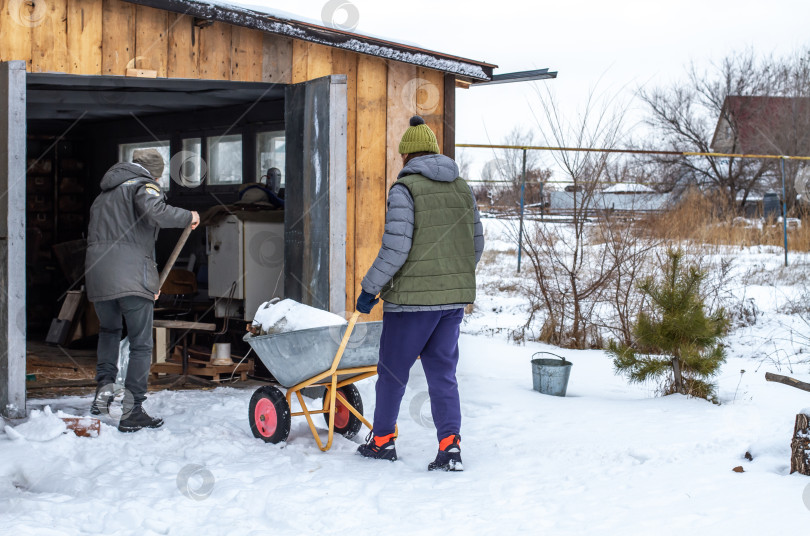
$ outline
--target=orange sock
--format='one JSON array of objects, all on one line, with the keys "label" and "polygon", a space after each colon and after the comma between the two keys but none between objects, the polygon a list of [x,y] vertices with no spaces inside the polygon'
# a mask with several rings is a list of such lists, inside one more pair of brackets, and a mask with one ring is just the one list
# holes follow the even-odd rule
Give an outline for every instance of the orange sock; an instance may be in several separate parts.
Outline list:
[{"label": "orange sock", "polygon": [[386,443],[391,439],[395,437],[395,433],[393,433],[383,436],[374,436],[374,443],[375,441],[376,446],[380,447]]},{"label": "orange sock", "polygon": [[[443,451],[446,450],[449,446],[453,444],[454,440],[457,436],[456,434],[451,434],[440,441],[439,448],[439,449]],[[460,448],[460,439],[458,444]]]}]

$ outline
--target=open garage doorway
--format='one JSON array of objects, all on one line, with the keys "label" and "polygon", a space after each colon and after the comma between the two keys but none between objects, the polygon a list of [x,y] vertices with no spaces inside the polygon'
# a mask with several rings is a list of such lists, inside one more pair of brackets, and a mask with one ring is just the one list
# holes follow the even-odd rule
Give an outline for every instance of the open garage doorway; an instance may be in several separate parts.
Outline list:
[{"label": "open garage doorway", "polygon": [[[208,224],[193,231],[176,265],[193,274],[195,290],[193,300],[201,320],[217,324],[217,332],[241,331],[259,303],[273,297],[288,297],[324,309],[340,311],[345,307],[346,77],[335,75],[295,85],[184,79],[155,79],[70,75],[55,73],[23,73],[5,81],[10,85],[24,83],[24,90],[12,86],[9,94],[25,94],[25,121],[15,123],[25,142],[24,169],[16,174],[26,186],[20,200],[8,199],[7,210],[25,221],[25,255],[9,260],[8,265],[25,273],[24,307],[15,311],[23,341],[43,341],[69,292],[83,289],[84,256],[81,244],[86,236],[89,210],[104,172],[117,161],[128,161],[135,148],[154,147],[165,156],[165,172],[160,181],[170,204],[208,215]],[[72,324],[69,340],[91,339],[97,327],[91,306]],[[159,269],[167,259],[182,231],[167,229],[160,232],[155,254]],[[1,397],[11,382],[24,382],[25,365],[6,372]],[[283,201],[283,208],[261,196],[268,189]],[[5,366],[26,357],[18,351],[7,354]],[[9,184],[15,180],[13,170],[7,172]],[[267,182],[268,171],[274,168],[273,181]]]}]

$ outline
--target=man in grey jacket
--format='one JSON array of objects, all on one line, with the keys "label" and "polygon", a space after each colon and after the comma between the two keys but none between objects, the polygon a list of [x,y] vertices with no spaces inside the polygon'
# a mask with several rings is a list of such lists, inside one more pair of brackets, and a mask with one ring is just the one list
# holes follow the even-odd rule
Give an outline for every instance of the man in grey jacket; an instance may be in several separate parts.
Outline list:
[{"label": "man in grey jacket", "polygon": [[168,205],[157,180],[163,173],[164,160],[156,149],[134,151],[132,163],[118,163],[110,168],[101,180],[101,192],[91,207],[85,272],[88,300],[93,302],[100,324],[97,354],[98,358],[96,381],[99,385],[90,412],[97,415],[101,413],[100,404],[105,410],[111,400],[116,375],[123,319],[126,323],[130,346],[130,354],[125,383],[124,413],[119,423],[119,431],[130,432],[146,427],[157,428],[163,424],[163,420],[150,417],[142,408],[145,398],[153,344],[152,327],[154,302],[159,294],[159,277],[154,257],[155,242],[160,228],[195,228],[199,223],[199,215],[195,212]]},{"label": "man in grey jacket", "polygon": [[435,460],[427,466],[429,470],[461,471],[460,438],[461,415],[457,381],[455,374],[459,356],[458,344],[459,330],[465,306],[475,300],[475,269],[484,249],[483,231],[473,194],[468,184],[460,176],[454,160],[440,154],[435,135],[419,116],[414,116],[399,145],[404,165],[389,193],[384,235],[378,256],[362,281],[362,291],[357,302],[357,311],[368,314],[381,296],[384,301],[373,432],[357,452],[368,458],[397,460],[394,446],[396,420],[411,368],[419,356],[427,379],[433,419],[439,442],[439,450]]}]

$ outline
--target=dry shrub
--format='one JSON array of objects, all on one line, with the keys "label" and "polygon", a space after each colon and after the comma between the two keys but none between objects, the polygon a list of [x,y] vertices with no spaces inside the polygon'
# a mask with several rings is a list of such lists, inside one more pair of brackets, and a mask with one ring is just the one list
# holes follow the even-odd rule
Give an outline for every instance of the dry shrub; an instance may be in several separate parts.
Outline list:
[{"label": "dry shrub", "polygon": [[[690,241],[697,244],[720,246],[733,246],[746,247],[762,245],[775,246],[782,246],[784,242],[782,224],[772,220],[765,220],[760,226],[756,220],[746,219],[733,216],[734,211],[727,208],[720,197],[707,195],[696,190],[688,193],[676,207],[667,211],[647,216],[643,224],[652,235],[662,239],[674,241]],[[792,251],[810,252],[810,225],[804,225],[800,227],[788,230],[788,248]]]}]

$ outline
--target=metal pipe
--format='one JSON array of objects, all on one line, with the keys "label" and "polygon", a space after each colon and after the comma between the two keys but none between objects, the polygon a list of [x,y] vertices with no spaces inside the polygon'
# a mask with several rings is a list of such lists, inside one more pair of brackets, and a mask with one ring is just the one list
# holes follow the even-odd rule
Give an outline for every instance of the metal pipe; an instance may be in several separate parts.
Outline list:
[{"label": "metal pipe", "polygon": [[456,147],[467,148],[519,149],[526,150],[541,150],[579,152],[617,153],[634,154],[651,154],[678,156],[699,156],[725,158],[770,159],[784,159],[810,161],[810,156],[796,156],[774,155],[750,154],[718,153],[679,151],[646,150],[626,149],[614,149],[571,147],[532,146],[493,145],[480,144],[456,144]]},{"label": "metal pipe", "polygon": [[520,273],[522,252],[522,239],[524,223],[524,196],[526,177],[527,148],[523,148],[522,176],[520,194],[520,210],[519,233],[519,240],[517,272]]},{"label": "metal pipe", "polygon": [[785,168],[784,157],[781,161],[782,194],[783,200],[782,214],[783,224],[784,246],[784,252],[785,260],[784,258],[785,267],[788,267],[788,248],[787,225],[786,191],[785,180]]}]

